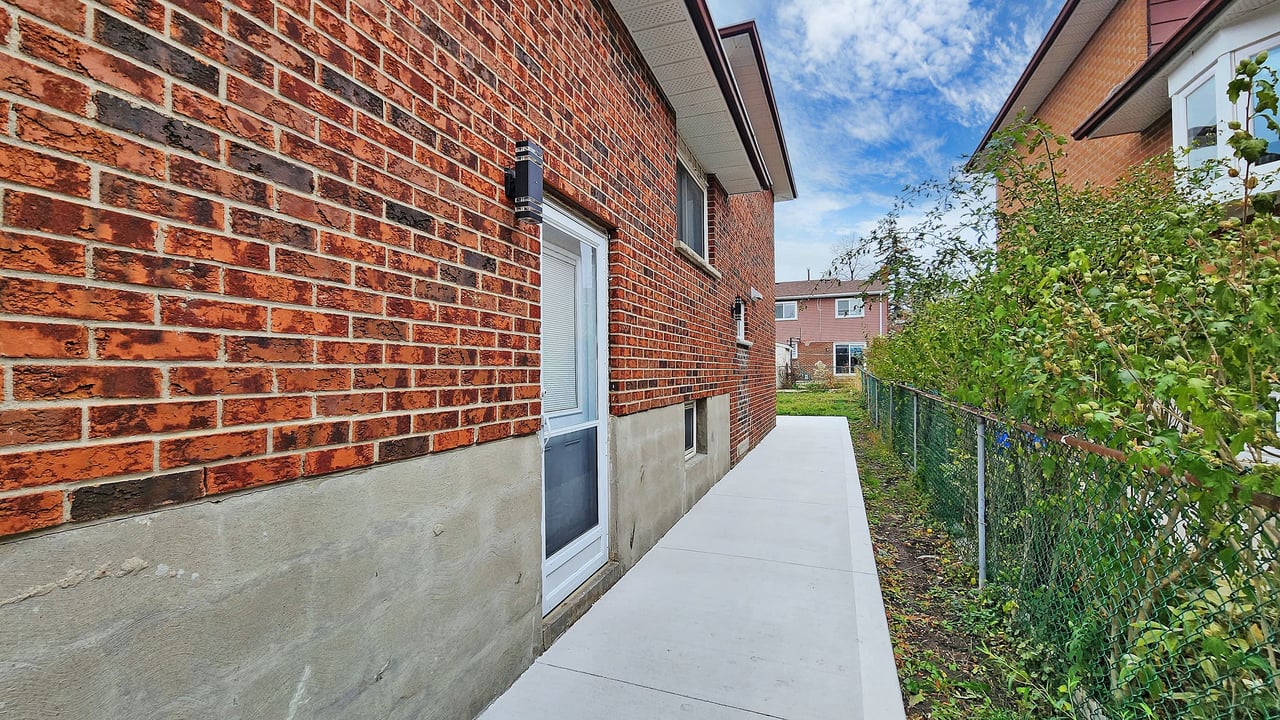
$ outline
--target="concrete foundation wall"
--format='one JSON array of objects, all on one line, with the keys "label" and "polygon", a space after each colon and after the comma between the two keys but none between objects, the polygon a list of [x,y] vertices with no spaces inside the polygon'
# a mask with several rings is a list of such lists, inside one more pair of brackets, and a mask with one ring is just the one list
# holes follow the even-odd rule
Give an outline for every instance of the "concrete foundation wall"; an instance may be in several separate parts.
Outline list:
[{"label": "concrete foundation wall", "polygon": [[540,443],[527,437],[111,521],[0,544],[0,718],[137,718],[470,718],[530,664],[540,641]]},{"label": "concrete foundation wall", "polygon": [[625,416],[611,418],[611,496],[613,500],[612,533],[618,561],[628,570],[730,469],[730,404],[728,394],[706,399],[703,442],[706,451],[687,461],[684,456],[684,434],[683,403]]}]

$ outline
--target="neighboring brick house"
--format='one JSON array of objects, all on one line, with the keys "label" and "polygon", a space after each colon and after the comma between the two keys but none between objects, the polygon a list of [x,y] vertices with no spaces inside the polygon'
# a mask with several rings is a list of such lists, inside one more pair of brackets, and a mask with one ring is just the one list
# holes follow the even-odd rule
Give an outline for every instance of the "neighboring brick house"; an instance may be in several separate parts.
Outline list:
[{"label": "neighboring brick house", "polygon": [[[1059,134],[1070,136],[1066,157],[1058,166],[1068,184],[1111,184],[1131,166],[1175,147],[1192,149],[1190,160],[1233,157],[1226,143],[1228,121],[1242,119],[1242,107],[1230,104],[1225,89],[1240,58],[1271,50],[1270,67],[1280,69],[1280,1],[1273,0],[1068,0],[990,127],[978,150],[986,147],[995,131],[1011,123],[1022,110],[1046,122]],[[1280,136],[1264,127],[1254,132],[1271,140],[1271,153],[1261,170],[1280,169]]]},{"label": "neighboring brick house", "polygon": [[[773,205],[796,192],[755,24],[716,30],[703,0],[426,1],[380,0],[0,0],[0,384],[0,713],[21,717],[165,717],[470,718],[529,665],[545,643],[647,549],[774,426]],[[524,139],[544,149],[546,202],[543,224],[517,223],[503,181]]]},{"label": "neighboring brick house", "polygon": [[878,281],[821,279],[775,283],[775,306],[776,342],[792,347],[792,365],[801,380],[812,377],[815,366],[819,362],[839,379],[857,373],[861,357],[872,338],[886,333],[888,328],[888,313],[884,285]]}]

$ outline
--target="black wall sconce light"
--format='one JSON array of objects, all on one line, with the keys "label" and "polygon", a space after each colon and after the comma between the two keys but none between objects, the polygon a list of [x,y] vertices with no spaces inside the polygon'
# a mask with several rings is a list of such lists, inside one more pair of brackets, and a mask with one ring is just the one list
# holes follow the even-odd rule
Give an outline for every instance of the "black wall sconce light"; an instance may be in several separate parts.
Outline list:
[{"label": "black wall sconce light", "polygon": [[507,198],[515,204],[514,213],[516,221],[540,224],[543,218],[543,151],[537,144],[529,140],[524,140],[516,143],[515,168],[505,170],[505,190]]}]

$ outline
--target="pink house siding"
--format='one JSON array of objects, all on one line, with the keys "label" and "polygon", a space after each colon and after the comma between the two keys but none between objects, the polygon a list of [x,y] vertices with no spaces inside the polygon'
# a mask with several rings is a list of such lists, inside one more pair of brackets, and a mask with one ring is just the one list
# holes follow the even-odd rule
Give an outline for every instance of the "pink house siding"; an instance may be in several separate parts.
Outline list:
[{"label": "pink house siding", "polygon": [[836,318],[836,298],[816,298],[805,300],[797,300],[797,320],[776,320],[777,342],[786,344],[794,336],[806,343],[819,342],[869,342],[871,338],[884,333],[886,319],[886,304],[875,296],[865,298],[863,318]]},{"label": "pink house siding", "polygon": [[1149,27],[1149,53],[1153,53],[1184,25],[1187,21],[1207,0],[1149,0],[1148,9]]}]

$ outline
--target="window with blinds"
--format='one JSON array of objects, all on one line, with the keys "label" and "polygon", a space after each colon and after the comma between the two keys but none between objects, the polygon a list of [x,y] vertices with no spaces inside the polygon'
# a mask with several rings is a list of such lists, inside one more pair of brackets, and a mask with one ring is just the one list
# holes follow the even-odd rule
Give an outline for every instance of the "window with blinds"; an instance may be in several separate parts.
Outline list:
[{"label": "window with blinds", "polygon": [[578,332],[577,263],[556,253],[546,252],[543,258],[542,329],[542,358],[543,410],[548,414],[579,408],[579,376],[577,342]]}]

